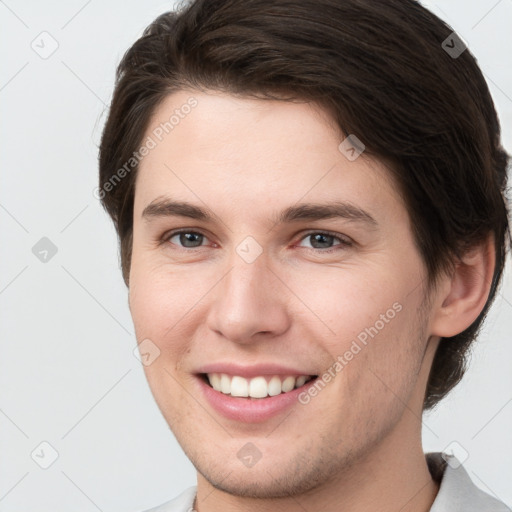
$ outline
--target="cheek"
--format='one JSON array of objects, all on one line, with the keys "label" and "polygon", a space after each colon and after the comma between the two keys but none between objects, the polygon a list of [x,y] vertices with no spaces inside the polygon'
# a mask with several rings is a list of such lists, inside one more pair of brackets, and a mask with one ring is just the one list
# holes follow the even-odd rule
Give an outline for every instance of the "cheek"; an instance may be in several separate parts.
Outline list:
[{"label": "cheek", "polygon": [[186,397],[175,390],[183,385],[176,381],[178,366],[190,348],[190,333],[186,332],[188,322],[194,306],[200,297],[196,286],[187,286],[187,281],[180,270],[162,272],[161,269],[156,269],[150,262],[136,256],[132,259],[132,270],[130,276],[130,309],[138,344],[150,340],[157,346],[160,352],[151,364],[143,366],[144,373],[156,402],[169,423],[175,425],[182,421],[183,411],[187,410]]},{"label": "cheek", "polygon": [[[367,352],[366,346],[375,345],[375,352],[382,356],[393,350],[392,344],[397,342],[383,343],[394,333],[398,333],[408,326],[409,316],[404,305],[407,294],[408,309],[414,309],[414,297],[410,296],[406,281],[390,262],[381,262],[361,268],[351,263],[333,265],[305,263],[298,268],[273,268],[280,280],[269,274],[264,280],[268,289],[268,297],[279,307],[285,309],[292,327],[300,331],[310,331],[313,340],[334,358],[357,349],[352,347],[356,341]],[[196,329],[204,327],[209,311],[212,307],[223,307],[223,301],[230,292],[221,281],[222,276],[229,270],[229,266],[223,266],[214,262],[189,265],[168,264],[142,251],[137,251],[135,246],[130,277],[130,308],[139,342],[146,338],[157,340],[162,349],[171,351],[180,350],[180,343],[185,345]],[[247,292],[254,293],[250,289],[254,284],[247,284]]]},{"label": "cheek", "polygon": [[420,369],[426,340],[422,339],[419,333],[420,328],[416,307],[409,303],[401,308],[388,323],[380,319],[362,330],[363,335],[353,339],[350,348],[344,355],[344,360],[351,359],[342,370],[343,378],[340,382],[340,393],[345,394],[348,401],[359,405],[354,410],[370,421],[384,424],[403,411],[404,404],[409,403]]},{"label": "cheek", "polygon": [[[354,414],[364,414],[363,411],[372,411],[368,418],[373,414],[386,413],[401,407],[401,400],[406,403],[415,378],[419,370],[426,341],[419,336],[420,321],[418,317],[418,309],[423,297],[420,287],[411,292],[406,279],[390,274],[378,276],[376,272],[372,280],[355,275],[346,275],[323,296],[315,295],[320,316],[334,332],[323,337],[323,345],[330,355],[333,362],[326,370],[335,375],[333,380],[335,392]],[[354,403],[360,405],[353,410],[350,405]]]},{"label": "cheek", "polygon": [[[387,322],[395,322],[392,318],[396,312],[392,307],[400,298],[401,294],[391,276],[378,275],[378,269],[366,269],[367,273],[374,273],[369,277],[359,269],[350,265],[337,267],[308,263],[297,269],[283,268],[274,269],[279,278],[265,279],[270,300],[287,311],[291,323],[301,329],[314,330],[319,342],[330,352],[343,353],[352,340],[357,339],[363,342],[374,331],[389,330]],[[150,257],[134,252],[130,277],[130,308],[139,340],[147,337],[170,342],[194,324],[205,322],[208,311],[217,299],[225,298],[231,291],[218,282],[230,267],[222,268],[217,264],[183,266],[155,263]],[[221,297],[215,287],[222,288]]]},{"label": "cheek", "polygon": [[130,277],[130,309],[138,336],[151,337],[162,341],[171,337],[186,324],[185,318],[189,315],[204,293],[205,280],[195,271],[191,271],[185,267],[160,265],[155,265],[149,257],[139,257],[136,253],[132,260],[132,267]]},{"label": "cheek", "polygon": [[[323,345],[335,357],[343,354],[347,351],[353,351],[346,354],[349,359],[363,350],[358,350],[357,345],[364,348],[370,345],[372,341],[388,337],[391,332],[400,330],[407,324],[408,318],[404,313],[403,298],[404,294],[398,283],[398,279],[393,280],[391,274],[379,275],[375,273],[369,278],[355,269],[337,269],[336,275],[331,268],[331,274],[323,276],[321,272],[309,275],[306,279],[300,276],[295,276],[294,288],[324,325]],[[309,317],[318,324],[313,315]]]}]

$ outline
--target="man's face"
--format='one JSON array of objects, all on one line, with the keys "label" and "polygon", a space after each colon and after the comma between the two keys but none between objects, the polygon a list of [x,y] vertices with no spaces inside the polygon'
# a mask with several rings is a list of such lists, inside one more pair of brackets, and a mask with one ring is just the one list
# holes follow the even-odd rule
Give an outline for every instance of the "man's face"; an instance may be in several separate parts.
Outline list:
[{"label": "man's face", "polygon": [[[359,158],[344,144],[326,114],[315,105],[237,98],[228,95],[182,91],[171,95],[157,110],[146,133],[156,144],[141,162],[136,184],[132,259],[130,277],[130,307],[138,339],[150,354],[145,372],[157,404],[182,447],[203,478],[219,488],[235,494],[259,497],[275,497],[312,489],[340,475],[356,461],[369,461],[379,450],[419,433],[419,418],[430,360],[424,356],[428,337],[428,314],[423,314],[425,269],[415,246],[406,210],[384,166],[363,153]],[[192,218],[164,202],[188,203],[209,213],[210,219]],[[340,216],[319,218],[317,206],[338,204]],[[161,127],[178,109],[178,113],[168,134]],[[212,378],[217,391],[207,383],[206,373],[227,374]],[[232,397],[249,391],[267,398]],[[192,96],[198,103],[192,108],[183,107]]]}]

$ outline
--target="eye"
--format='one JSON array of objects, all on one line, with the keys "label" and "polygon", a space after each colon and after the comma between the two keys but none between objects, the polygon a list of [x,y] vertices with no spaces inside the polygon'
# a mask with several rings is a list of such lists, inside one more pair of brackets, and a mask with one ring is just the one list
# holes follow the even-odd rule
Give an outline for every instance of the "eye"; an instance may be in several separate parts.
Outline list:
[{"label": "eye", "polygon": [[[188,230],[183,230],[179,231],[175,231],[170,233],[165,236],[163,241],[170,242],[174,245],[176,245],[179,247],[186,248],[190,249],[197,248],[203,245],[203,241],[207,240],[203,234],[196,232]],[[171,241],[176,237],[176,242]]]},{"label": "eye", "polygon": [[[319,231],[314,231],[308,233],[301,238],[301,241],[309,239],[312,246],[307,248],[313,250],[317,250],[322,253],[329,253],[349,247],[353,245],[352,241],[347,237],[336,233]],[[181,249],[195,249],[206,245],[207,237],[201,233],[189,230],[183,229],[175,231],[169,233],[163,237],[162,242],[169,242]],[[336,239],[340,243],[332,245]]]},{"label": "eye", "polygon": [[[310,240],[313,249],[317,249],[321,252],[328,253],[348,247],[352,246],[351,240],[341,235],[334,233],[317,231],[308,233],[300,240]],[[340,243],[332,247],[333,240],[338,240]]]}]

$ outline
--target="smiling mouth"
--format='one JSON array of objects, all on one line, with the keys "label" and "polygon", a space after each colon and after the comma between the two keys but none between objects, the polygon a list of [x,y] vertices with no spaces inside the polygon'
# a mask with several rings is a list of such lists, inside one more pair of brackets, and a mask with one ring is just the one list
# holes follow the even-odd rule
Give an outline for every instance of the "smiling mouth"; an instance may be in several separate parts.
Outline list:
[{"label": "smiling mouth", "polygon": [[220,373],[203,373],[198,376],[210,387],[221,393],[234,397],[245,398],[253,398],[260,399],[275,396],[295,390],[305,385],[319,376],[315,375],[295,375],[283,376],[275,375],[257,376],[249,379],[239,376]]}]

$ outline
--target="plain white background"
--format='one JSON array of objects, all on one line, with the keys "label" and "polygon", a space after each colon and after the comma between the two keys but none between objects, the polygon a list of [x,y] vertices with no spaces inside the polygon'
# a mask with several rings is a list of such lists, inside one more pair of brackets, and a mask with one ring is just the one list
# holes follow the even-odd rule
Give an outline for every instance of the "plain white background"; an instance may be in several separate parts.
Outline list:
[{"label": "plain white background", "polygon": [[[97,147],[113,88],[115,68],[122,55],[156,16],[172,8],[173,2],[72,0],[67,2],[0,0],[1,73],[0,78],[2,183],[0,189],[0,215],[2,229],[0,287],[0,512],[136,511],[167,501],[195,482],[195,470],[181,450],[155,404],[138,360],[133,354],[136,344],[120,271],[114,228],[92,193],[97,184]],[[424,451],[452,450],[460,457],[476,484],[512,507],[512,343],[512,281],[508,266],[504,284],[473,353],[471,367],[460,386],[431,414],[424,417]],[[464,38],[484,71],[501,120],[505,148],[512,152],[512,74],[510,52],[512,45],[512,0],[441,0],[423,3],[446,21]],[[32,249],[44,236],[52,242],[46,262],[40,261]],[[57,44],[54,54],[42,58]]]}]

